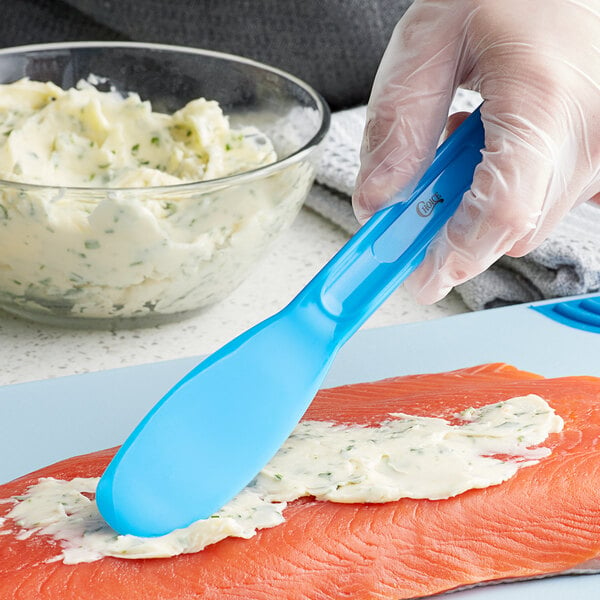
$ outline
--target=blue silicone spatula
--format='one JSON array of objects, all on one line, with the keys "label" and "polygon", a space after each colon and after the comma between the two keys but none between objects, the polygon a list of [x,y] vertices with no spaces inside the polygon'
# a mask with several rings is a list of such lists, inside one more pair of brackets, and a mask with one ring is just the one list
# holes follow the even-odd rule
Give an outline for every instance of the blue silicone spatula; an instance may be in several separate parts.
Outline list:
[{"label": "blue silicone spatula", "polygon": [[127,439],[99,481],[96,497],[100,513],[116,531],[141,536],[158,536],[212,515],[246,486],[282,445],[307,408],[340,347],[420,263],[431,240],[453,213],[470,184],[484,145],[484,134],[478,109],[439,147],[434,160],[407,202],[396,203],[377,212],[283,310],[237,337],[194,368],[157,403]]}]

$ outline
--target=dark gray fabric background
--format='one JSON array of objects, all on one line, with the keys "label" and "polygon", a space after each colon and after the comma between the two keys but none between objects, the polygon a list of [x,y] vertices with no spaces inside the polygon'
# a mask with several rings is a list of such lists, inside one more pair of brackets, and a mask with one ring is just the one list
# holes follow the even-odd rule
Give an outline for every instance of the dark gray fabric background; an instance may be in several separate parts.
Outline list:
[{"label": "dark gray fabric background", "polygon": [[98,0],[1,0],[0,47],[34,43],[77,40],[127,40],[186,45],[244,55],[284,69],[304,79],[321,92],[334,110],[366,102],[377,66],[394,26],[412,0]]}]

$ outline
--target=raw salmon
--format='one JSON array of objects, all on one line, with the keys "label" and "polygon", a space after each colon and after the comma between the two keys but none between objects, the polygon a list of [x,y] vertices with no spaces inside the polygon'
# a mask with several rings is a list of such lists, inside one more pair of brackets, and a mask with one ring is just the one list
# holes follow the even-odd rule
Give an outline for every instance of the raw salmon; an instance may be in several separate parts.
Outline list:
[{"label": "raw salmon", "polygon": [[[292,503],[285,512],[286,523],[260,532],[249,540],[229,538],[194,554],[165,559],[130,560],[111,558],[74,565],[46,561],[57,555],[58,542],[47,536],[33,535],[21,541],[12,533],[0,536],[0,600],[117,600],[179,600],[204,599],[227,600],[271,600],[404,599],[428,595],[474,584],[512,578],[527,578],[571,570],[600,554],[600,379],[589,377],[546,379],[499,363],[441,374],[408,376],[320,391],[304,418],[376,425],[393,412],[450,418],[458,411],[529,393],[540,394],[566,422],[563,432],[551,435],[545,443],[553,453],[534,466],[521,469],[512,479],[498,486],[468,492],[445,501],[405,500],[383,504],[337,504],[304,499]],[[0,486],[0,498],[21,494],[41,477],[65,478],[99,476],[115,451],[109,450],[69,459]],[[0,515],[9,511],[12,505],[0,504]]]}]

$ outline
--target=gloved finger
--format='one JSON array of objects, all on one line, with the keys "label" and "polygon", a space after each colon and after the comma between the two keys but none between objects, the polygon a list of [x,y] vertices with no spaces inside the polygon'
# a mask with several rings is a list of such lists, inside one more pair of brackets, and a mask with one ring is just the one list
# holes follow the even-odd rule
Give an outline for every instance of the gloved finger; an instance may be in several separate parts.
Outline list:
[{"label": "gloved finger", "polygon": [[547,190],[554,175],[554,163],[538,150],[539,146],[531,142],[536,133],[527,113],[520,107],[521,113],[513,111],[505,99],[490,99],[482,106],[482,119],[485,129],[486,146],[481,163],[476,170],[471,188],[464,196],[456,212],[431,245],[423,264],[406,280],[406,286],[421,302],[432,303],[440,299],[453,287],[482,272],[538,226]]},{"label": "gloved finger", "polygon": [[[510,166],[504,158],[517,161],[513,167],[521,173],[520,181],[514,178],[512,193],[523,202],[539,205],[540,211],[534,228],[522,235],[505,253],[521,257],[541,244],[575,204],[592,196],[584,189],[596,180],[592,173],[598,172],[599,145],[593,132],[598,130],[590,116],[596,113],[598,105],[598,62],[582,62],[588,47],[585,40],[593,40],[598,26],[598,13],[592,19],[587,2],[553,3],[553,18],[534,27],[525,19],[514,19],[515,6],[508,3],[488,3],[485,10],[480,10],[472,21],[471,50],[474,54],[475,66],[469,73],[466,84],[480,91],[486,100],[487,115],[496,115],[498,124],[505,125],[497,131],[523,141],[514,157],[500,156],[495,160],[498,174],[508,173]],[[486,146],[489,150],[489,137],[495,134],[491,121],[486,131]],[[498,204],[505,199],[501,186],[494,199]],[[537,186],[533,183],[540,177],[545,186]],[[573,43],[565,45],[565,38]]]},{"label": "gloved finger", "polygon": [[[414,3],[396,27],[377,73],[367,111],[367,121],[361,152],[361,168],[358,175],[353,200],[354,211],[359,221],[364,221],[374,212],[389,202],[394,194],[409,194],[432,159],[444,126],[454,91],[461,44],[461,25],[451,22],[454,17],[436,3]],[[439,27],[440,11],[448,22],[441,31]],[[396,195],[394,201],[401,199]]]},{"label": "gloved finger", "polygon": [[578,106],[577,91],[573,90],[576,94],[571,98],[569,111],[556,110],[557,122],[553,130],[555,134],[552,143],[546,144],[545,153],[552,166],[552,173],[545,192],[543,210],[535,229],[514,244],[507,254],[513,257],[521,257],[538,247],[551,233],[573,207],[587,201],[595,195],[600,187],[600,166],[595,166],[595,158],[590,152],[591,146],[584,142],[588,126],[586,116],[587,112],[582,106]]}]

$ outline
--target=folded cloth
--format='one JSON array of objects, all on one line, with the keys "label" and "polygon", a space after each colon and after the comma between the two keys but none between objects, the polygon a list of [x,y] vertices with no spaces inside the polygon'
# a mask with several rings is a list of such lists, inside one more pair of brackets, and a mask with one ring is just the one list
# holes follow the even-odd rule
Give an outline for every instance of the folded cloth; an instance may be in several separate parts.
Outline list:
[{"label": "folded cloth", "polygon": [[[600,205],[585,203],[573,210],[542,245],[522,258],[503,257],[483,273],[455,289],[471,310],[477,310],[524,302],[593,292],[600,289]],[[366,105],[334,113],[330,130],[323,144],[322,154],[316,177],[317,182],[305,204],[352,235],[359,227],[353,213],[350,200],[360,163],[359,152],[366,115]],[[479,95],[466,90],[459,90],[450,109],[451,113],[461,110],[471,110],[482,101]]]},{"label": "folded cloth", "polygon": [[515,303],[589,293],[600,290],[600,205],[585,203],[574,209],[563,221],[546,241],[533,251],[521,258],[502,257],[485,272],[456,288],[469,308],[476,309],[491,308]]}]

